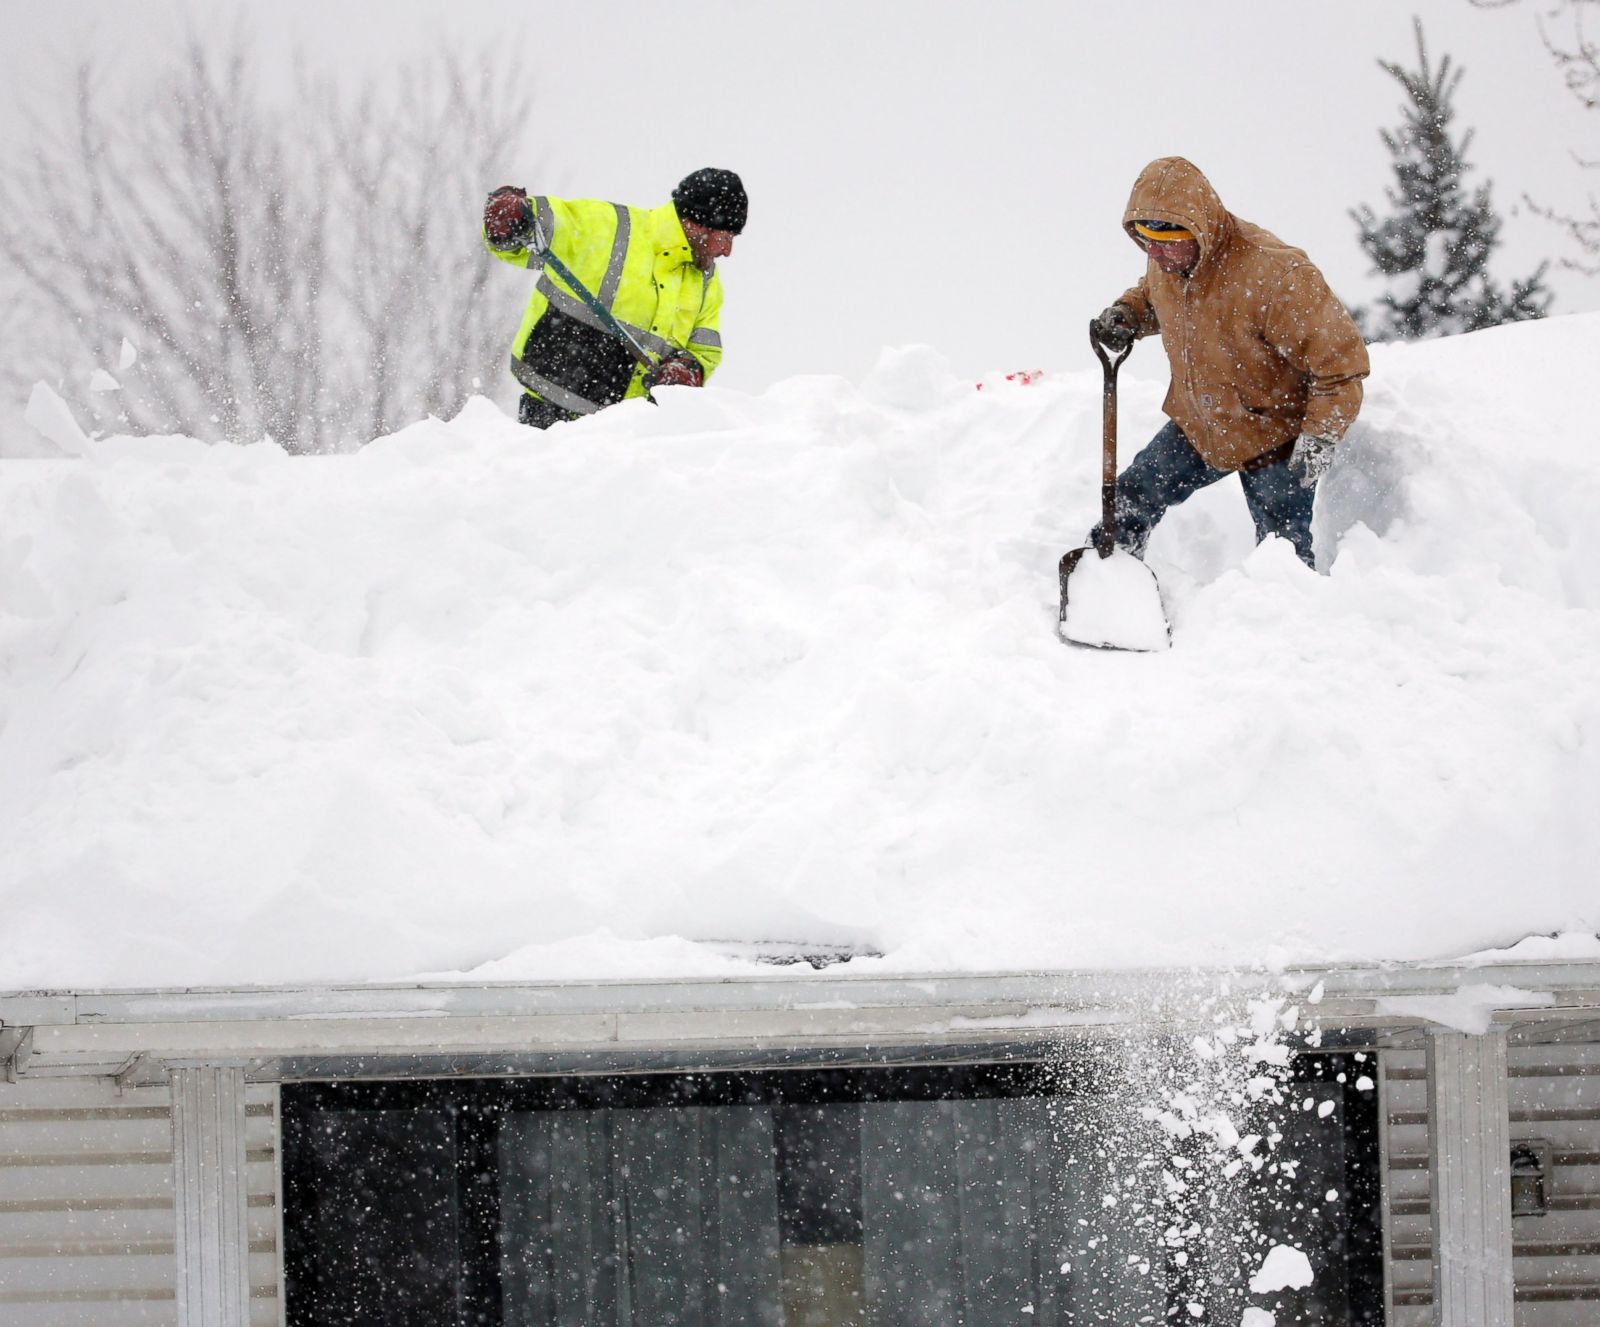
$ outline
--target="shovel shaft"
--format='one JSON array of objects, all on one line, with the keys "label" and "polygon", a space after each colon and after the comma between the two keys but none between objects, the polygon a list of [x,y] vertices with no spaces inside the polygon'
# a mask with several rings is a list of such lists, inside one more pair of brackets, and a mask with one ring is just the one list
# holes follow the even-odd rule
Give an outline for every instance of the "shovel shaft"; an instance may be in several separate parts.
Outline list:
[{"label": "shovel shaft", "polygon": [[1096,545],[1101,558],[1108,557],[1115,546],[1117,529],[1115,512],[1117,448],[1117,401],[1116,382],[1118,369],[1132,349],[1132,341],[1112,358],[1108,355],[1097,334],[1095,322],[1090,322],[1090,343],[1103,368],[1103,441],[1101,533]]},{"label": "shovel shaft", "polygon": [[1106,534],[1106,542],[1115,544],[1116,530],[1115,497],[1116,491],[1117,437],[1117,415],[1116,370],[1112,367],[1105,375],[1103,388],[1102,507],[1102,527]]},{"label": "shovel shaft", "polygon": [[[619,321],[605,305],[575,276],[567,265],[552,253],[545,251],[538,260],[556,277],[568,286],[571,292],[594,313],[608,333],[625,346],[639,364],[645,368],[647,375],[659,368],[659,363]],[[645,381],[645,397],[653,404],[658,404],[651,393],[648,375]]]}]

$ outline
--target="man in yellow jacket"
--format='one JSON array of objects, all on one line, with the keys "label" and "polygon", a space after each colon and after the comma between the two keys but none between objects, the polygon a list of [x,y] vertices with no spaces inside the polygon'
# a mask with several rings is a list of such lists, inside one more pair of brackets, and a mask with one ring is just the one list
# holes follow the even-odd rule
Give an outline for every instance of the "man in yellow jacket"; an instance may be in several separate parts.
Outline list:
[{"label": "man in yellow jacket", "polygon": [[[703,385],[721,361],[720,314],[723,294],[715,260],[729,255],[747,220],[748,198],[738,174],[710,167],[693,172],[676,186],[670,203],[649,210],[594,200],[562,200],[507,186],[490,193],[485,209],[483,235],[490,252],[502,261],[540,273],[512,348],[511,370],[525,390],[518,409],[521,422],[540,428],[587,415],[659,385]],[[649,365],[573,290],[544,265],[549,254],[557,258],[631,336],[652,361]]]},{"label": "man in yellow jacket", "polygon": [[1360,408],[1370,360],[1356,325],[1305,252],[1229,212],[1199,169],[1181,157],[1153,161],[1137,178],[1123,217],[1123,228],[1147,256],[1146,274],[1095,320],[1096,335],[1107,348],[1119,352],[1137,338],[1160,334],[1173,375],[1163,408],[1170,421],[1133,460],[1117,481],[1118,542],[1141,556],[1152,529],[1169,507],[1230,473],[1239,472],[1258,541],[1274,533],[1289,540],[1303,561],[1313,566],[1311,523],[1315,487]]}]

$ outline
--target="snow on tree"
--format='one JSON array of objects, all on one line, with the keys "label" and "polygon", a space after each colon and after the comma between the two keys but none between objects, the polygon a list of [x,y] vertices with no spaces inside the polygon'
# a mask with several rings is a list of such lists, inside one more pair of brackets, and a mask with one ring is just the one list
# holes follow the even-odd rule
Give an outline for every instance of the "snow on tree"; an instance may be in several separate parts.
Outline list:
[{"label": "snow on tree", "polygon": [[[294,95],[271,97],[260,91],[259,62],[243,37],[216,51],[193,35],[181,53],[126,92],[87,64],[75,70],[59,104],[36,105],[26,160],[0,174],[0,265],[13,276],[0,293],[27,309],[28,341],[18,362],[0,368],[0,383],[19,397],[47,363],[89,383],[91,397],[78,404],[106,429],[256,442],[267,436],[295,454],[345,449],[423,418],[455,414],[477,384],[501,374],[515,291],[492,292],[477,233],[482,194],[510,174],[508,152],[525,134],[529,111],[525,77],[503,59],[438,50],[365,79],[316,77],[301,66]],[[94,374],[116,363],[118,392],[99,391]]]},{"label": "snow on tree", "polygon": [[1381,219],[1365,204],[1351,213],[1361,230],[1360,241],[1388,286],[1372,305],[1354,311],[1368,340],[1406,340],[1448,335],[1545,316],[1553,296],[1544,283],[1545,264],[1504,292],[1489,274],[1489,261],[1499,242],[1501,222],[1492,205],[1490,182],[1468,188],[1470,130],[1456,138],[1450,128],[1456,112],[1452,102],[1463,74],[1447,56],[1430,64],[1420,21],[1416,25],[1418,68],[1410,71],[1388,61],[1378,62],[1407,93],[1402,125],[1380,133],[1393,158],[1396,185],[1386,191],[1393,211]]}]

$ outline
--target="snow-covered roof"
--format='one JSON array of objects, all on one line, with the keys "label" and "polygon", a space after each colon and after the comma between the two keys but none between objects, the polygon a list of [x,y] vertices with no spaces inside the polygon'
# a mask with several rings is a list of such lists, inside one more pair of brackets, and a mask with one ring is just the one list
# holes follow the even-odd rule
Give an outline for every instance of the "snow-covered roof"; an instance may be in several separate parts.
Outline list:
[{"label": "snow-covered roof", "polygon": [[[1149,549],[1173,625],[1172,649],[1144,656],[1080,650],[1055,638],[1055,564],[1098,514],[1100,371],[958,382],[929,350],[890,352],[864,383],[797,377],[757,397],[679,388],[540,435],[478,399],[453,422],[426,421],[351,455],[315,458],[175,438],[83,440],[79,457],[0,460],[0,990],[329,982],[716,978],[751,972],[752,961],[715,942],[794,941],[868,951],[850,970],[876,974],[1415,961],[1564,932],[1567,958],[1599,955],[1600,449],[1595,446],[1600,317],[1585,315],[1412,346],[1376,346],[1366,408],[1318,498],[1319,577],[1276,540],[1256,549],[1237,483],[1221,483],[1168,516]],[[1159,427],[1159,387],[1134,379],[1121,394],[1124,456]]]}]

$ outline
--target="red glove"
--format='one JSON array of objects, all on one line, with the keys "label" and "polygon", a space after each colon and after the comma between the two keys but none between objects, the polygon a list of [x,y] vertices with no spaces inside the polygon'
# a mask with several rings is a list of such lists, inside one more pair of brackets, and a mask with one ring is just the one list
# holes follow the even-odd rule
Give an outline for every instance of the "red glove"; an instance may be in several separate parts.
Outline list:
[{"label": "red glove", "polygon": [[704,380],[704,372],[699,362],[686,352],[679,351],[665,358],[649,376],[648,386],[687,386],[700,387]]},{"label": "red glove", "polygon": [[496,190],[488,196],[484,213],[484,228],[489,244],[497,250],[510,251],[530,247],[536,238],[536,227],[532,209],[524,189],[507,186]]}]

